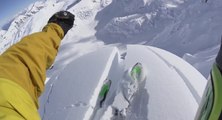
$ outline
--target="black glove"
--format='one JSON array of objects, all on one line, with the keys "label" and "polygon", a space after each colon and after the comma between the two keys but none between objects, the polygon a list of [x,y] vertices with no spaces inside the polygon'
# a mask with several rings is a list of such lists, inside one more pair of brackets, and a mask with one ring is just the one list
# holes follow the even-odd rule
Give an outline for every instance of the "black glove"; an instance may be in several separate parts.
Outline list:
[{"label": "black glove", "polygon": [[63,30],[64,32],[64,34],[65,36],[68,31],[69,30],[73,27],[74,22],[75,18],[75,17],[76,16],[71,13],[67,11],[60,11],[56,13],[49,19],[48,23],[55,23],[59,25]]}]

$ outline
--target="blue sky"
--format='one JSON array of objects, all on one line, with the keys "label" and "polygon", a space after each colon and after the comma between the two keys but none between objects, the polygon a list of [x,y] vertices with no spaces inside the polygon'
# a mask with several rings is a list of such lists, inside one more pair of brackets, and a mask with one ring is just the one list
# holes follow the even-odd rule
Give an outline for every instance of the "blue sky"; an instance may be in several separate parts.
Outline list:
[{"label": "blue sky", "polygon": [[0,0],[0,26],[2,26],[7,20],[11,18],[19,12],[26,8],[32,3],[38,0]]}]

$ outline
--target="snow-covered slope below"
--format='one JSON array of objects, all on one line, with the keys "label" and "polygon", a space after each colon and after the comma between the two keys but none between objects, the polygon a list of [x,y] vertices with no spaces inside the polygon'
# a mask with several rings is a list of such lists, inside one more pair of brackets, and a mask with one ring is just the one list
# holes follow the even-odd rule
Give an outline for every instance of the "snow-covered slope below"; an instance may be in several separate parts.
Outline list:
[{"label": "snow-covered slope below", "polygon": [[[46,87],[46,90],[40,100],[40,112],[43,120],[62,120],[60,119],[72,120],[73,118],[81,120],[89,120],[96,109],[96,102],[98,98],[99,92],[102,87],[104,80],[108,79],[112,81],[111,87],[106,99],[105,106],[101,109],[105,111],[107,107],[111,105],[116,95],[116,90],[120,89],[118,84],[122,82],[125,77],[124,73],[137,62],[142,63],[147,76],[144,88],[139,91],[131,105],[131,111],[128,115],[129,120],[136,120],[138,119],[143,120],[147,119],[156,120],[193,120],[206,84],[206,79],[196,70],[190,65],[180,58],[168,52],[157,48],[138,45],[131,45],[127,47],[125,59],[120,59],[121,57],[118,50],[112,47],[106,47],[83,56],[73,61],[58,75],[50,79]],[[110,119],[113,115],[106,113],[105,118]],[[99,120],[98,116],[95,120]]]},{"label": "snow-covered slope below", "polygon": [[[162,48],[171,52],[181,57],[188,53],[192,55],[196,55],[196,59],[198,59],[199,63],[195,63],[195,67],[203,73],[206,77],[208,76],[210,67],[214,61],[214,57],[210,57],[216,54],[219,47],[222,30],[222,25],[221,23],[222,17],[219,15],[222,7],[222,2],[218,0],[214,1],[209,1],[206,3],[199,1],[188,0],[184,1],[180,0],[173,0],[137,1],[132,0],[128,1],[124,0],[120,1],[116,0],[97,14],[96,18],[99,22],[96,28],[97,32],[96,34],[97,38],[102,39],[106,44],[114,43],[112,44],[118,43],[123,44],[127,43],[140,44],[146,44]],[[196,54],[201,54],[201,52],[207,50],[217,48],[215,52],[207,54],[206,53],[204,57]],[[203,57],[208,58],[205,62],[201,61]],[[193,57],[188,58],[192,59]]]},{"label": "snow-covered slope below", "polygon": [[[105,48],[98,51],[82,57],[78,59],[73,61],[65,68],[61,74],[50,80],[45,93],[42,97],[41,102],[42,108],[40,105],[40,112],[44,119],[49,119],[58,120],[66,118],[67,119],[71,119],[76,118],[74,119],[84,120],[82,119],[88,120],[93,111],[93,109],[95,106],[98,93],[104,81],[110,73],[113,76],[108,78],[116,80],[119,78],[114,75],[118,76],[118,71],[120,71],[118,67],[119,61],[117,49],[109,48]],[[116,70],[111,72],[110,69]],[[113,80],[114,87],[115,85]],[[90,60],[91,62],[87,61]]]}]

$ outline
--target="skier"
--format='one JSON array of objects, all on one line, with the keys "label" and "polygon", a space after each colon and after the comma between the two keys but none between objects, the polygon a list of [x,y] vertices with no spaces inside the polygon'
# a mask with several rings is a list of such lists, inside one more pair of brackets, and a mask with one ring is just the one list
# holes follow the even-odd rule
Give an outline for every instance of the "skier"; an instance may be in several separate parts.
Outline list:
[{"label": "skier", "polygon": [[67,11],[61,11],[54,14],[49,20],[47,25],[43,28],[42,32],[35,33],[25,37],[18,43],[12,46],[0,56],[0,120],[20,120],[24,119],[31,120],[41,120],[37,110],[38,108],[38,98],[44,90],[44,82],[46,78],[46,71],[52,64],[56,56],[60,43],[62,39],[66,34],[73,26],[74,22],[74,15]]}]

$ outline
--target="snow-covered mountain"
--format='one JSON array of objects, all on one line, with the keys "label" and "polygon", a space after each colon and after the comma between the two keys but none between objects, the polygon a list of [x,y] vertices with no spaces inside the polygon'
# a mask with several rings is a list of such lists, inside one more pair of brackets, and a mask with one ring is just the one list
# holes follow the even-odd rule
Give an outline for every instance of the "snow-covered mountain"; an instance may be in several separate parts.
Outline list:
[{"label": "snow-covered mountain", "polygon": [[23,11],[19,13],[0,29],[0,53],[3,53],[6,49],[20,40],[23,36],[40,31],[46,25],[49,18],[56,12],[62,10],[67,10],[76,15],[74,26],[68,33],[63,40],[57,57],[52,69],[47,72],[47,76],[48,86],[50,86],[60,73],[62,73],[66,66],[78,58],[86,54],[100,49],[106,47],[117,47],[121,56],[125,56],[127,49],[126,44],[132,44],[149,45],[161,48],[175,54],[188,62],[199,71],[207,78],[213,62],[219,49],[222,30],[222,17],[220,14],[222,10],[222,0],[46,0],[33,3]]}]

